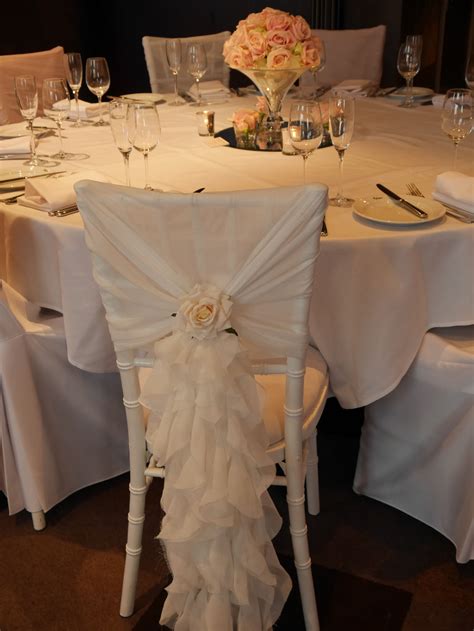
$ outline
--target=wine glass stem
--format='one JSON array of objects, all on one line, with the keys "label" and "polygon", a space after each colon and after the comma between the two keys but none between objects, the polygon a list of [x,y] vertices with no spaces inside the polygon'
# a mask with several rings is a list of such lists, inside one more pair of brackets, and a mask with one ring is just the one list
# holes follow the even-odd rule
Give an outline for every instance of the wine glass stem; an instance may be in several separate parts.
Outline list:
[{"label": "wine glass stem", "polygon": [[145,174],[145,189],[148,190],[152,190],[152,188],[150,184],[149,183],[149,179],[148,158],[148,152],[144,152],[144,156]]},{"label": "wine glass stem", "polygon": [[337,198],[342,199],[343,199],[343,165],[344,159],[345,149],[338,149],[336,148],[339,158],[339,184],[338,189]]},{"label": "wine glass stem", "polygon": [[73,91],[73,93],[75,101],[76,111],[76,121],[75,126],[80,126],[80,122],[79,105],[79,92],[77,89]]},{"label": "wine glass stem", "polygon": [[199,84],[199,80],[200,79],[196,78],[196,82],[197,100],[197,105],[201,105],[201,97]]},{"label": "wine glass stem", "polygon": [[[99,112],[100,112],[99,117],[98,125],[102,125],[104,122],[102,114],[102,109],[100,109]],[[102,99],[102,94],[99,94],[98,97],[98,104],[101,105]]]},{"label": "wine glass stem", "polygon": [[64,158],[63,142],[62,133],[61,121],[59,120],[58,119],[57,124],[58,132],[60,148],[59,155],[60,158]]},{"label": "wine glass stem", "polygon": [[129,160],[130,152],[122,152],[124,163],[125,168],[125,172],[126,186],[130,187],[131,183],[130,178],[130,171]]},{"label": "wine glass stem", "polygon": [[36,141],[33,126],[33,119],[32,119],[28,121],[28,126],[30,133],[30,144],[31,162],[35,162],[36,160]]},{"label": "wine glass stem", "polygon": [[178,73],[176,73],[174,74],[175,94],[175,101],[178,102],[178,96],[179,98],[178,91]]},{"label": "wine glass stem", "polygon": [[306,154],[302,154],[303,160],[303,184],[306,184],[306,164],[308,157],[308,155]]},{"label": "wine glass stem", "polygon": [[406,104],[411,104],[413,100],[413,77],[406,80],[407,86]]},{"label": "wine glass stem", "polygon": [[454,147],[453,166],[453,171],[456,171],[457,161],[458,147],[459,143],[458,142],[454,142]]}]

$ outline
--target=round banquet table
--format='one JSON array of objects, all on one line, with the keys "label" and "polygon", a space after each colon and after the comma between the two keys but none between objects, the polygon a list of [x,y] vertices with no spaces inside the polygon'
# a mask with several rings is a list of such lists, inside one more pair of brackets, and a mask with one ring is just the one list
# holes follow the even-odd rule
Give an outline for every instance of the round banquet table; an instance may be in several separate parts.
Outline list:
[{"label": "round banquet table", "polygon": [[[359,219],[350,208],[328,207],[326,218],[329,235],[321,239],[310,317],[311,340],[320,350],[328,363],[332,391],[344,408],[364,406],[392,391],[407,371],[416,354],[426,331],[433,327],[474,324],[474,224],[466,224],[447,216],[435,222],[402,228]],[[85,246],[82,221],[79,213],[58,219],[20,204],[0,205],[0,277],[33,303],[60,311],[64,316],[69,362],[85,370],[102,373],[115,369],[115,359],[98,291],[92,278],[89,256]],[[453,146],[440,129],[440,110],[431,106],[405,110],[388,98],[362,98],[356,101],[356,130],[345,160],[344,193],[368,199],[381,195],[374,185],[379,181],[403,195],[409,182],[415,182],[428,198],[438,173],[452,169]],[[275,152],[245,151],[226,146],[211,146],[209,139],[197,136],[196,107],[171,107],[166,104],[158,106],[162,130],[159,146],[150,155],[150,177],[153,187],[189,193],[204,186],[206,192],[283,186],[303,183],[303,158]],[[116,183],[124,183],[123,159],[113,143],[110,128],[87,126],[76,130],[66,122],[65,151],[90,154],[87,160],[62,162],[62,167],[69,171],[96,170]],[[318,149],[307,162],[307,180],[326,183],[334,194],[338,181],[338,158],[334,148]],[[226,102],[213,105],[217,130],[229,127],[232,111],[255,105],[255,97],[235,97]],[[472,136],[460,145],[457,169],[472,175],[474,152]],[[132,186],[144,185],[143,157],[135,151],[131,157]],[[57,150],[57,137],[40,140],[39,153],[53,153]],[[1,169],[17,168],[21,163],[2,160]]]}]

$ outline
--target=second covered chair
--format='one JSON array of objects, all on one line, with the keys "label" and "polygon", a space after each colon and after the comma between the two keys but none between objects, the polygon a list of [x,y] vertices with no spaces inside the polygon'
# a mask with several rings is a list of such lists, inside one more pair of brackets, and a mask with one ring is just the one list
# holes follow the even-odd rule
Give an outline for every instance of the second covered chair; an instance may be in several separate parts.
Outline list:
[{"label": "second covered chair", "polygon": [[[229,30],[219,33],[200,36],[181,38],[182,46],[182,60],[181,69],[178,75],[178,88],[180,92],[187,92],[191,87],[194,81],[193,77],[186,72],[186,52],[188,44],[203,44],[205,48],[207,57],[207,69],[204,77],[204,81],[219,80],[224,86],[229,87],[229,67],[225,64],[222,52],[224,43],[230,35]],[[152,92],[171,93],[174,89],[174,78],[168,66],[166,54],[166,44],[167,38],[152,36],[144,36],[142,41],[144,49],[146,63]]]},{"label": "second covered chair", "polygon": [[[121,374],[129,428],[131,472],[129,526],[121,607],[123,617],[133,614],[144,517],[145,494],[152,477],[165,477],[161,503],[165,513],[160,534],[173,577],[161,617],[162,624],[190,629],[231,629],[268,631],[278,618],[292,584],[279,562],[271,541],[282,523],[266,489],[275,481],[286,486],[290,525],[306,630],[319,630],[306,528],[304,484],[306,451],[312,463],[307,486],[317,485],[314,433],[328,393],[327,364],[316,350],[310,354],[305,376],[305,360],[308,349],[308,313],[321,227],[327,201],[327,188],[321,185],[253,191],[192,195],[142,191],[84,180],[76,185],[79,207],[86,227],[86,241],[92,253],[94,275],[101,292]],[[287,477],[275,480],[274,461],[281,462]],[[142,388],[138,368],[152,368]],[[317,513],[315,492],[310,508]],[[147,464],[147,446],[151,456]]]}]

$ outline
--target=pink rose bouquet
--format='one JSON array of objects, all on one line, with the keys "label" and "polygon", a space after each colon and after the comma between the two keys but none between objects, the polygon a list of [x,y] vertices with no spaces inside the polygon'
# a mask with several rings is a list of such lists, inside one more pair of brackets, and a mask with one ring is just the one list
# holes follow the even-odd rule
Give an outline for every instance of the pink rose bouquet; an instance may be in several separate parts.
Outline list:
[{"label": "pink rose bouquet", "polygon": [[242,109],[233,113],[232,120],[237,147],[246,149],[256,149],[256,137],[258,128],[266,113],[266,109],[263,97],[260,97],[255,110],[251,109]]},{"label": "pink rose bouquet", "polygon": [[240,69],[258,69],[313,68],[319,64],[319,55],[321,48],[321,40],[311,34],[311,30],[307,22],[300,16],[293,16],[286,12],[270,8],[266,8],[258,13],[251,13],[245,20],[241,20],[231,37],[225,42],[223,52],[226,63],[230,66]]}]

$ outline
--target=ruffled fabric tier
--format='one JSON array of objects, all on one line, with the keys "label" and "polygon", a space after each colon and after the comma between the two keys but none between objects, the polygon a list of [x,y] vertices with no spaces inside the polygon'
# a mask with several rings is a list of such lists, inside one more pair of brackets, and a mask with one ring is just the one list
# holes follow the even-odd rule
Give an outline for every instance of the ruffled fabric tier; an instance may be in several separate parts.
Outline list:
[{"label": "ruffled fabric tier", "polygon": [[279,563],[271,541],[281,527],[281,520],[267,491],[275,475],[274,466],[266,453],[268,441],[261,416],[261,406],[252,370],[237,336],[222,331],[214,338],[199,341],[184,333],[177,332],[155,344],[156,364],[142,392],[142,403],[151,410],[147,431],[147,441],[158,465],[167,467],[162,503],[165,514],[160,534],[173,578],[163,610],[160,623],[178,631],[268,631],[278,618],[291,588],[291,580]]}]

